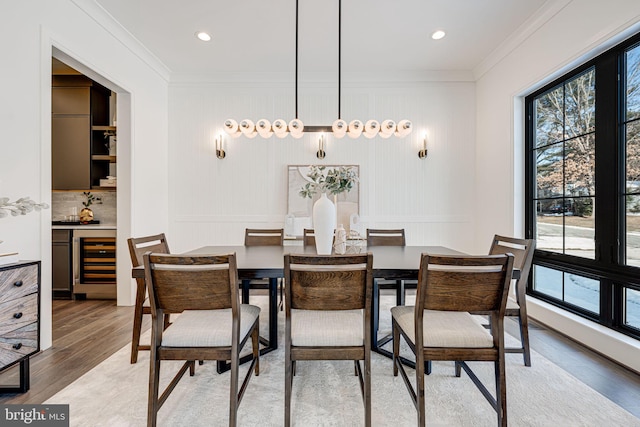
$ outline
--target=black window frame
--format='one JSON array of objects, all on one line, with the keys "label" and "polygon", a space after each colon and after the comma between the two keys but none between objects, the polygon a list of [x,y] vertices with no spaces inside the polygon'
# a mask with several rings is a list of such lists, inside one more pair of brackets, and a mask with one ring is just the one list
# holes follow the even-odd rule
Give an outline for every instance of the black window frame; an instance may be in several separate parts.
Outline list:
[{"label": "black window frame", "polygon": [[600,308],[599,315],[535,290],[533,276],[528,283],[528,294],[580,316],[594,321],[619,332],[640,339],[640,330],[624,325],[624,287],[640,291],[640,267],[625,265],[626,237],[625,227],[626,211],[624,194],[626,181],[625,170],[624,110],[626,97],[623,71],[626,50],[640,43],[640,32],[603,53],[573,69],[525,97],[525,234],[527,238],[536,238],[536,167],[534,151],[536,147],[535,140],[535,99],[583,73],[590,68],[595,68],[595,203],[595,258],[591,259],[538,249],[534,253],[533,264],[600,281]]}]

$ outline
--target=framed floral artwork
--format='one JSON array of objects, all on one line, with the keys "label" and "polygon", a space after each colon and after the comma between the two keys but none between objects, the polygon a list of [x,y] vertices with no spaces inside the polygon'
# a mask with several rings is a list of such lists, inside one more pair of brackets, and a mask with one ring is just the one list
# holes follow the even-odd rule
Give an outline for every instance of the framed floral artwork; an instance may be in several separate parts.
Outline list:
[{"label": "framed floral artwork", "polygon": [[297,236],[302,235],[304,228],[313,228],[312,213],[314,204],[324,191],[337,206],[337,224],[343,224],[345,229],[349,229],[350,219],[353,214],[359,215],[359,165],[288,165],[288,194],[287,217],[285,223],[285,230],[287,234]]}]

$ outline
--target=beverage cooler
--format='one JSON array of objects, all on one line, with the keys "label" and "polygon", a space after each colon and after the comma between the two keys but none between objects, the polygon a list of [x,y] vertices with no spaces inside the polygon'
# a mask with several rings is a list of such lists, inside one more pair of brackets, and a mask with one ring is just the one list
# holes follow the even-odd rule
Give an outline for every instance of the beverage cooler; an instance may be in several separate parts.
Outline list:
[{"label": "beverage cooler", "polygon": [[74,295],[78,298],[100,298],[107,299],[116,298],[116,230],[74,230],[74,237],[74,285]]}]

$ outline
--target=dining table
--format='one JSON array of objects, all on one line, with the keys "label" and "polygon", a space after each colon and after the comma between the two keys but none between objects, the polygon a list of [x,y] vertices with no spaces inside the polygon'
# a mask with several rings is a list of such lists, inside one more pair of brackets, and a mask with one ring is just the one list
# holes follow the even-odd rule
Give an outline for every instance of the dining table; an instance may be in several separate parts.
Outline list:
[{"label": "dining table", "polygon": [[[277,293],[278,279],[284,278],[284,254],[303,254],[316,255],[315,246],[255,246],[233,245],[229,246],[207,245],[183,253],[187,255],[223,254],[235,253],[239,280],[245,283],[249,280],[262,279],[268,279],[269,283],[268,290],[269,301],[268,320],[268,338],[261,337],[261,342],[264,346],[260,351],[261,355],[268,353],[278,348],[278,340],[277,336],[278,322],[277,318],[278,308]],[[373,264],[372,271],[374,279],[403,280],[417,280],[422,253],[442,255],[464,255],[464,253],[444,246],[359,246],[357,247],[348,247],[348,253],[361,252],[369,252],[373,254]],[[372,300],[371,330],[372,336],[372,350],[390,358],[391,353],[381,347],[383,342],[378,340],[379,306],[379,292],[377,280],[374,280],[374,286]],[[140,267],[133,267],[132,272],[132,278],[144,278],[144,269]],[[243,289],[243,303],[248,303],[248,289]]]}]

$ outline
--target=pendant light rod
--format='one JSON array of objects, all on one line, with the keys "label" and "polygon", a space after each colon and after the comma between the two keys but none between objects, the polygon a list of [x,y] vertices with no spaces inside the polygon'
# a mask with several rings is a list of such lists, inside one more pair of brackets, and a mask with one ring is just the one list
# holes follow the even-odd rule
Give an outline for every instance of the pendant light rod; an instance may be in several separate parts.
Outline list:
[{"label": "pendant light rod", "polygon": [[[296,37],[295,38],[295,118],[298,119],[298,81],[299,59],[299,0],[296,0],[296,5],[295,14],[296,18],[295,33]],[[342,0],[338,0],[338,4],[339,8],[338,13],[338,119],[341,119],[341,16],[342,18],[341,9]],[[321,126],[319,127],[325,128],[325,126]]]},{"label": "pendant light rod", "polygon": [[341,119],[341,0],[339,0],[338,26],[338,119]]},{"label": "pendant light rod", "polygon": [[295,118],[298,119],[298,47],[299,29],[298,25],[299,17],[298,18],[299,12],[299,0],[296,0],[296,9],[295,16],[296,14],[295,36],[296,34],[295,41]]},{"label": "pendant light rod", "polygon": [[272,123],[266,119],[260,119],[255,123],[248,118],[238,122],[232,119],[224,120],[224,130],[235,139],[243,135],[247,138],[253,138],[259,135],[264,138],[269,138],[274,134],[279,138],[286,138],[288,134],[297,139],[302,138],[305,132],[326,132],[332,134],[336,138],[342,138],[347,135],[351,138],[357,138],[361,135],[369,139],[379,136],[383,138],[388,138],[393,135],[401,138],[411,133],[413,124],[408,119],[400,120],[397,124],[392,120],[385,120],[381,122],[374,120],[369,120],[365,122],[358,120],[353,120],[349,123],[341,119],[341,97],[342,81],[341,77],[342,57],[341,41],[342,37],[342,0],[338,0],[338,118],[330,125],[306,126],[299,118],[299,104],[298,99],[299,89],[299,0],[295,0],[295,118],[288,122],[278,118]]}]

